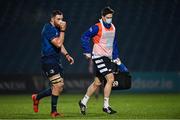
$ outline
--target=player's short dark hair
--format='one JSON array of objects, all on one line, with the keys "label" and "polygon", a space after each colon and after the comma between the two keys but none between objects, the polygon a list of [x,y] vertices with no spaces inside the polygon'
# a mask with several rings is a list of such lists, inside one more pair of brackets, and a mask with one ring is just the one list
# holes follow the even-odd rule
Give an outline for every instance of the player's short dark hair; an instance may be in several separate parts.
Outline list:
[{"label": "player's short dark hair", "polygon": [[106,16],[108,14],[113,14],[114,12],[113,8],[112,10],[109,6],[107,7],[106,7],[101,10],[101,14],[102,16]]},{"label": "player's short dark hair", "polygon": [[56,16],[57,15],[63,15],[63,13],[59,10],[53,10],[51,14],[51,18]]}]

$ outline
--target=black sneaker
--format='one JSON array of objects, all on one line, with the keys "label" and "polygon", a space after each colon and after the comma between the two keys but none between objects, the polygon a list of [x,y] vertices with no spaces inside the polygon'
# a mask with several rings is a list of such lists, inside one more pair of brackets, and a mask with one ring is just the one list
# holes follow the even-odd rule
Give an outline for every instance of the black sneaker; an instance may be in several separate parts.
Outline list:
[{"label": "black sneaker", "polygon": [[80,108],[81,114],[85,115],[86,113],[86,106],[80,102],[82,101],[80,99],[79,103],[78,103]]},{"label": "black sneaker", "polygon": [[109,114],[114,114],[118,112],[114,110],[110,107],[106,108],[103,108],[103,111]]}]

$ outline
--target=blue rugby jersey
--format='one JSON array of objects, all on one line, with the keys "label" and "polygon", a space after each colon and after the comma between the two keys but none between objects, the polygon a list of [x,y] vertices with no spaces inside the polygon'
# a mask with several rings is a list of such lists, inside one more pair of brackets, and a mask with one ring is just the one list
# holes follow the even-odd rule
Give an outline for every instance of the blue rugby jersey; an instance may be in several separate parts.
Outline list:
[{"label": "blue rugby jersey", "polygon": [[51,23],[46,23],[48,24],[45,24],[42,30],[41,34],[42,38],[41,49],[41,53],[42,63],[56,63],[60,61],[60,57],[59,50],[60,52],[59,48],[55,47],[51,42],[51,40],[52,40],[57,37],[59,37],[60,33],[60,30],[52,25]]}]

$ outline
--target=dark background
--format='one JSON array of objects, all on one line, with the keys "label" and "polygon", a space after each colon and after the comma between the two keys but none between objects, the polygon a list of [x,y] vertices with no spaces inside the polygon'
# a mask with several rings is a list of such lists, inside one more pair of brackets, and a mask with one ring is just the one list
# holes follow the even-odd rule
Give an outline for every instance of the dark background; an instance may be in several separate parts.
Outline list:
[{"label": "dark background", "polygon": [[0,74],[37,74],[41,73],[40,62],[41,34],[41,30],[44,24],[49,21],[50,14],[53,9],[60,9],[64,14],[65,19],[68,24],[65,40],[65,45],[70,54],[75,58],[75,64],[70,67],[63,58],[64,69],[65,67],[65,73],[70,74],[88,74],[88,64],[82,54],[82,50],[80,42],[80,38],[83,32],[87,30],[92,25],[96,23],[100,17],[100,10],[107,5],[111,6],[115,11],[113,22],[116,26],[118,34],[118,42],[121,60],[126,64],[130,71],[161,71],[165,72],[180,71],[180,53],[179,55],[180,47],[180,1],[178,0],[113,0],[109,1],[101,0],[36,0],[32,1],[22,0],[1,0],[0,5]]}]

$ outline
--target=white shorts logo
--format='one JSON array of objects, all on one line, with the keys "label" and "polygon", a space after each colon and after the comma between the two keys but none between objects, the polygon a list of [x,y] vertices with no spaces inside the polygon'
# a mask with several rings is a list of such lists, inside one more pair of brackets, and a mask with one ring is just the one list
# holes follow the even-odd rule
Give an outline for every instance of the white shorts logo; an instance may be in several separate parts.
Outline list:
[{"label": "white shorts logo", "polygon": [[54,74],[55,72],[52,68],[49,72],[50,74]]}]

